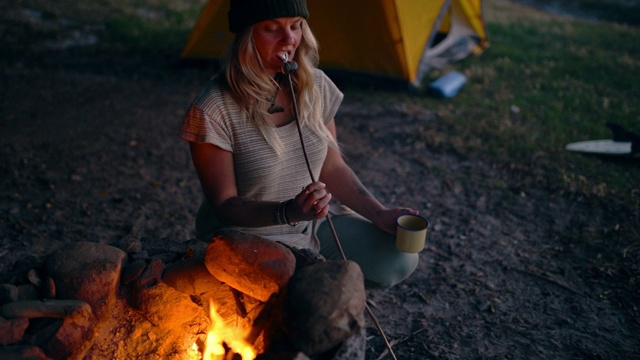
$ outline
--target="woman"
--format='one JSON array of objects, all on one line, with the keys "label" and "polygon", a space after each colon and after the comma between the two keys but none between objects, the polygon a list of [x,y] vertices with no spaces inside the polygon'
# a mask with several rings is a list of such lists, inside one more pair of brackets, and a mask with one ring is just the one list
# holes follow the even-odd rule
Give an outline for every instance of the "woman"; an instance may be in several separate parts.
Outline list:
[{"label": "woman", "polygon": [[[343,159],[338,147],[334,117],[344,96],[324,73],[316,68],[318,61],[318,45],[306,21],[309,16],[305,0],[232,0],[228,15],[230,31],[235,34],[219,75],[213,77],[195,99],[185,117],[180,136],[189,143],[192,157],[205,197],[197,215],[196,226],[198,238],[207,240],[218,230],[229,227],[278,241],[293,247],[310,249],[320,252],[326,259],[335,260],[341,258],[326,220],[330,211],[335,214],[331,217],[347,258],[359,264],[365,276],[367,288],[390,287],[410,275],[417,267],[418,255],[402,253],[394,247],[394,236],[397,217],[403,214],[418,214],[415,210],[404,208],[387,208],[371,195]],[[296,125],[296,115],[287,78],[281,74],[283,61],[294,60],[299,67],[291,76],[294,88],[299,120],[310,167],[316,181],[312,183]]]}]

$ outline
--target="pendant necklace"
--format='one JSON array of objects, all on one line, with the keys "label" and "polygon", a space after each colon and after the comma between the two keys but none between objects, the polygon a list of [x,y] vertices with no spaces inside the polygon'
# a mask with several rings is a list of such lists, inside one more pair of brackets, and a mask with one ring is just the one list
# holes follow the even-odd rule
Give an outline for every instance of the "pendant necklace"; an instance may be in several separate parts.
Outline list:
[{"label": "pendant necklace", "polygon": [[278,105],[275,103],[280,87],[281,73],[277,73],[274,81],[276,82],[276,91],[273,98],[271,100],[271,104],[269,108],[267,109],[267,113],[272,114],[277,113],[284,112],[284,108],[282,106]]}]

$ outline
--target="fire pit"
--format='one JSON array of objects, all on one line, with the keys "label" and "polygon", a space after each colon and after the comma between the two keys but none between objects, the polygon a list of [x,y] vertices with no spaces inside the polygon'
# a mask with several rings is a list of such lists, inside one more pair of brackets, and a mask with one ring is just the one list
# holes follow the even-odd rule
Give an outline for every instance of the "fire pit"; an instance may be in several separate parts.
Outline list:
[{"label": "fire pit", "polygon": [[215,237],[208,244],[195,240],[179,243],[165,239],[155,240],[131,236],[111,245],[88,242],[75,243],[44,258],[25,259],[15,264],[13,271],[0,279],[0,358],[81,359],[129,358],[154,359],[364,359],[364,320],[365,296],[362,274],[358,266],[351,261],[324,261],[318,254],[292,249],[272,241],[236,232],[224,232]]}]

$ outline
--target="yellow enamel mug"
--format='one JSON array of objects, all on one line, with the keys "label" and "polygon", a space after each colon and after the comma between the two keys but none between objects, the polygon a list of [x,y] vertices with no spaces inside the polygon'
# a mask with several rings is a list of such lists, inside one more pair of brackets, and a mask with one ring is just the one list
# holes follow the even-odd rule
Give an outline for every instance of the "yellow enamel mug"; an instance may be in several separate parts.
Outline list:
[{"label": "yellow enamel mug", "polygon": [[418,253],[424,249],[426,240],[429,222],[427,219],[419,215],[412,215],[408,214],[406,215],[401,215],[397,220],[396,247],[400,250],[407,253]]}]

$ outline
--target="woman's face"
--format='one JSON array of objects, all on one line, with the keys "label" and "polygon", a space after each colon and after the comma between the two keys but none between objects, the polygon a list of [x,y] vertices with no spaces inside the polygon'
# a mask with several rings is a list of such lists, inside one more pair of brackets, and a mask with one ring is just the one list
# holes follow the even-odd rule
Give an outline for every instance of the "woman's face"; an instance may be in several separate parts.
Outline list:
[{"label": "woman's face", "polygon": [[253,37],[256,48],[261,59],[268,71],[273,72],[273,75],[280,71],[283,59],[293,60],[296,50],[299,45],[302,38],[302,17],[288,17],[284,18],[277,18],[263,21],[256,24],[253,29]]}]

